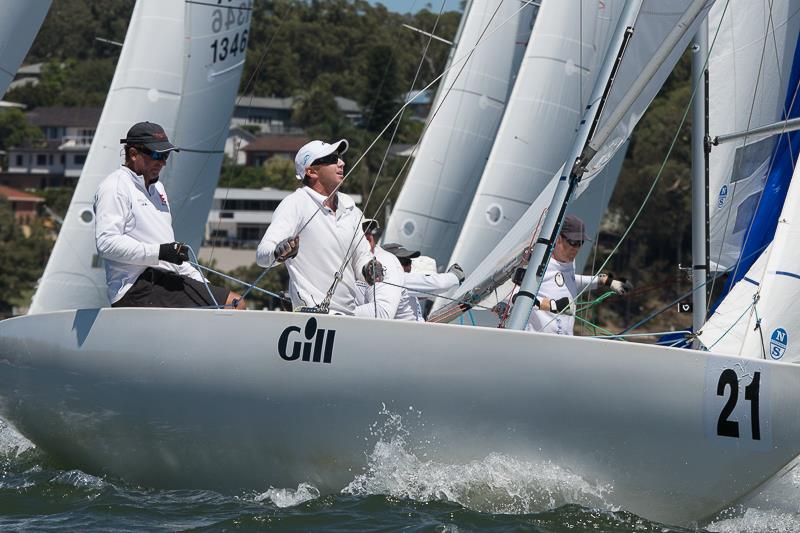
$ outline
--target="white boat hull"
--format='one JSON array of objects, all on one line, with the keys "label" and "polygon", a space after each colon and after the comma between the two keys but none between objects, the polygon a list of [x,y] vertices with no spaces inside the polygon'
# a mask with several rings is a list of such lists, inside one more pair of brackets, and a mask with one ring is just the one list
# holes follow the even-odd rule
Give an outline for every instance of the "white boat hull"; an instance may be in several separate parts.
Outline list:
[{"label": "white boat hull", "polygon": [[[93,473],[109,473],[149,486],[223,488],[290,487],[308,481],[324,492],[339,491],[362,470],[375,439],[369,432],[384,404],[393,412],[421,411],[420,423],[407,428],[429,459],[457,463],[479,460],[494,452],[531,462],[552,461],[590,482],[611,486],[610,502],[649,519],[679,524],[705,518],[749,492],[793,462],[800,449],[800,366],[636,344],[437,324],[422,324],[291,313],[197,310],[103,309],[55,312],[0,321],[0,410],[19,430],[56,459]],[[739,437],[718,435],[736,427]]]}]

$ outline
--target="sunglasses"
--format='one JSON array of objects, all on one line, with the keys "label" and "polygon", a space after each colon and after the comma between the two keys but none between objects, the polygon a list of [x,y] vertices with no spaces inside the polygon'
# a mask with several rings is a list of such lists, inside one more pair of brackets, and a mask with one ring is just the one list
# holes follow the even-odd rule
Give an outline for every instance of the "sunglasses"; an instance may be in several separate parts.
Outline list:
[{"label": "sunglasses", "polygon": [[320,165],[324,165],[337,164],[339,160],[339,154],[336,152],[328,155],[317,159],[312,162],[311,166]]},{"label": "sunglasses", "polygon": [[572,247],[576,248],[582,246],[582,245],[584,241],[580,240],[574,240],[568,239],[562,235],[562,238]]},{"label": "sunglasses", "polygon": [[150,158],[155,161],[162,161],[167,162],[171,152],[158,152],[142,146],[137,148],[137,150]]}]

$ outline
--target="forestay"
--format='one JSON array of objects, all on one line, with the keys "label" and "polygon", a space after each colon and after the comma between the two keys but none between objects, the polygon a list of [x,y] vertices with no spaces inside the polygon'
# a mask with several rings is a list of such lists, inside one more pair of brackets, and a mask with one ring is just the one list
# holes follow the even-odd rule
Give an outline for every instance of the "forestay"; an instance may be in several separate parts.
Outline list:
[{"label": "forestay", "polygon": [[515,0],[474,0],[471,5],[449,68],[443,80],[428,124],[386,230],[385,241],[401,242],[410,249],[416,249],[444,264],[450,256],[469,205],[465,200],[473,195],[499,126],[531,29],[534,7]]},{"label": "forestay", "polygon": [[114,77],[89,154],[57,241],[31,305],[31,314],[61,309],[107,307],[105,272],[95,248],[93,198],[99,182],[123,162],[122,148],[119,142],[133,123],[147,120],[161,124],[174,144],[189,149],[171,157],[161,176],[170,197],[176,238],[196,246],[200,241],[222,160],[222,150],[243,65],[250,24],[250,1],[241,8],[229,8],[194,2],[142,2],[136,4]]},{"label": "forestay", "polygon": [[0,100],[2,98],[16,74],[36,35],[50,7],[52,0],[5,0],[2,5],[2,15],[0,19]]},{"label": "forestay", "polygon": [[[644,2],[635,24],[634,32],[609,95],[607,108],[600,120],[594,142],[598,142],[597,153],[590,162],[577,191],[576,196],[602,171],[624,143],[669,74],[713,2],[702,2],[699,8],[697,3],[690,0],[664,2],[649,0]],[[519,264],[523,249],[531,243],[534,232],[542,218],[544,205],[549,205],[559,177],[567,174],[568,168],[554,176],[550,184],[540,195],[547,203],[536,202],[526,212],[517,224],[467,279],[454,297],[474,303],[483,299],[496,287],[507,279]],[[442,312],[449,314],[455,306],[450,304],[442,308]]]},{"label": "forestay", "polygon": [[[735,132],[744,132],[797,115],[800,102],[795,104],[798,76],[795,56],[800,25],[800,4],[789,0],[732,0],[726,9],[726,2],[720,2],[708,13],[711,37],[719,28],[709,59],[709,133],[712,137]],[[765,137],[749,136],[712,147],[709,157],[709,192],[710,258],[713,267],[723,270],[736,266],[746,239],[745,255],[754,255],[753,259],[737,269],[737,281],[757,255],[751,252],[762,248],[771,238],[797,155],[797,139],[789,141],[788,134]]]},{"label": "forestay", "polygon": [[459,263],[468,272],[472,271],[510,230],[547,185],[566,159],[618,19],[625,1],[619,0],[601,2],[583,0],[579,3],[550,1],[544,2],[539,12],[508,105],[467,217],[450,261]]}]

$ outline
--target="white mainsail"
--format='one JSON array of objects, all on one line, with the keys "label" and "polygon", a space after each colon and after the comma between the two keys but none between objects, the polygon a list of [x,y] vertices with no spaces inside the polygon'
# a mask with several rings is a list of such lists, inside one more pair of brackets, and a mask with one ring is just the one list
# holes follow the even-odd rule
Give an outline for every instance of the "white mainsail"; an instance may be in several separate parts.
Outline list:
[{"label": "white mainsail", "polygon": [[567,156],[622,9],[623,0],[601,1],[581,0],[581,2],[544,2],[538,14],[522,64],[495,142],[450,261],[459,263],[467,272],[472,271],[510,230],[547,185],[564,162]]},{"label": "white mainsail", "polygon": [[[579,197],[582,188],[587,189],[625,143],[633,129],[679,59],[713,2],[702,2],[687,0],[665,2],[646,0],[640,9],[632,36],[609,94],[607,108],[600,120],[593,141],[598,143],[596,154],[591,160],[575,194]],[[496,287],[507,279],[519,265],[524,248],[530,245],[532,238],[555,191],[560,177],[566,175],[573,162],[569,161],[569,166],[554,176],[547,188],[541,194],[544,203],[536,202],[526,211],[517,224],[465,281],[453,297],[460,300],[476,303],[491,295]],[[449,316],[458,305],[449,304],[442,307],[440,314]]]},{"label": "white mainsail", "polygon": [[[788,87],[800,26],[800,4],[789,0],[732,0],[725,11],[726,3],[721,2],[708,13],[711,36],[719,28],[709,59],[709,134],[713,136],[746,131],[780,121],[786,115],[785,102],[794,98],[796,87]],[[773,135],[766,138],[751,136],[712,147],[709,157],[709,221],[710,259],[713,267],[723,270],[736,265],[769,173],[774,164],[775,152],[780,136]]]},{"label": "white mainsail", "polygon": [[250,3],[234,8],[195,2],[158,2],[154,0],[140,0],[135,7],[117,68],[88,157],[55,246],[31,305],[31,314],[61,309],[107,307],[105,272],[95,250],[93,196],[100,181],[122,162],[120,140],[134,123],[147,120],[161,124],[174,144],[189,149],[171,157],[161,177],[171,198],[176,238],[197,246],[218,177],[226,134],[243,65],[251,12]]},{"label": "white mainsail", "polygon": [[52,0],[4,0],[0,20],[0,99],[4,95],[32,44],[35,37],[50,7]]},{"label": "white mainsail", "polygon": [[534,7],[515,0],[473,0],[449,70],[442,81],[436,101],[439,106],[432,109],[437,113],[430,120],[386,229],[385,240],[400,242],[413,249],[417,249],[443,263],[449,258],[468,208],[467,199],[473,194],[495,137],[522,56],[523,46],[530,34]]}]

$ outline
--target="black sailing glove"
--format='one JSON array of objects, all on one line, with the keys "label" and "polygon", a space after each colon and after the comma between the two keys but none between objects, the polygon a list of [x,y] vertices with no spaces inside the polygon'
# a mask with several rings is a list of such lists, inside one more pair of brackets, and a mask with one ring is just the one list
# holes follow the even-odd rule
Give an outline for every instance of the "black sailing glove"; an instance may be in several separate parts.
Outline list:
[{"label": "black sailing glove", "polygon": [[189,261],[188,250],[188,246],[180,242],[173,242],[169,243],[160,244],[158,259],[172,263],[180,266],[184,261]]}]

